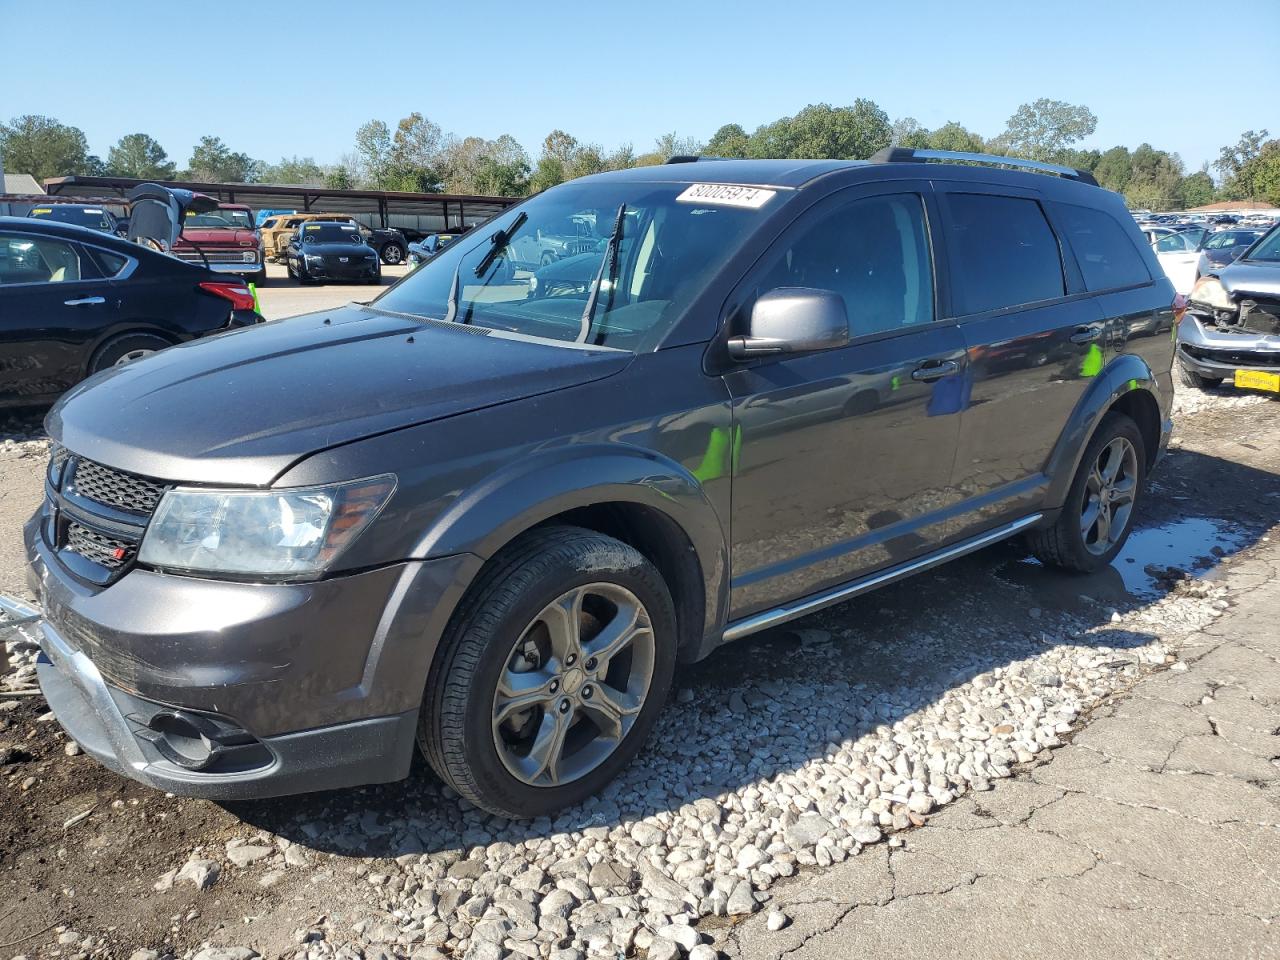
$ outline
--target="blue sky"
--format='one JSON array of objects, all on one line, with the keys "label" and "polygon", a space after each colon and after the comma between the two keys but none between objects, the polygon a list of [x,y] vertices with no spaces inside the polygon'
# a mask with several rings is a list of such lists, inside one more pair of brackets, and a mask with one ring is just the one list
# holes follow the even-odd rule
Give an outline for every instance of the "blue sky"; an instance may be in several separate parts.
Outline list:
[{"label": "blue sky", "polygon": [[[374,116],[393,122],[415,109],[458,135],[513,135],[535,156],[542,137],[556,126],[607,149],[628,141],[642,152],[667,130],[706,139],[724,122],[738,122],[748,130],[817,101],[844,105],[861,96],[875,100],[892,119],[911,115],[930,128],[954,119],[988,137],[1000,131],[1018,104],[1043,96],[1088,105],[1098,116],[1098,129],[1085,146],[1150,143],[1179,152],[1192,171],[1247,129],[1266,127],[1280,137],[1280,101],[1263,68],[1268,54],[1198,54],[1197,42],[1220,46],[1228,35],[1272,46],[1280,36],[1280,0],[1240,0],[1225,7],[1179,0],[1048,3],[920,0],[899,4],[801,0],[712,4],[686,0],[441,3],[430,0],[177,3],[67,0],[56,5],[0,0],[0,34],[24,40],[5,44],[6,87],[0,118],[38,112],[81,127],[100,156],[124,133],[149,132],[181,165],[200,134],[219,134],[231,148],[271,162],[295,153],[329,163],[351,148],[355,128]],[[157,43],[147,70],[127,52],[131,34]],[[1204,26],[1206,14],[1228,12],[1233,28],[1226,32]],[[103,53],[116,72],[104,75]],[[1219,69],[1234,79],[1215,83]]]}]

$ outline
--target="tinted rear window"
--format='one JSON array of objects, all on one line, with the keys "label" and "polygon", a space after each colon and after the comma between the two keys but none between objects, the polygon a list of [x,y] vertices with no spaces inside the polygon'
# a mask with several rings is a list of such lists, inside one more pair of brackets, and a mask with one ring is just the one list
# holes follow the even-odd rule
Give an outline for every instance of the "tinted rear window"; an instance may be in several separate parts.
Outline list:
[{"label": "tinted rear window", "polygon": [[1106,211],[1069,204],[1056,204],[1056,209],[1068,241],[1074,252],[1087,289],[1097,291],[1147,283],[1151,278],[1145,263],[1128,232]]},{"label": "tinted rear window", "polygon": [[978,194],[956,194],[948,195],[949,219],[949,247],[953,268],[953,292],[957,314],[965,315],[1061,297],[1065,292],[1061,256],[1056,238],[1037,202],[1030,199]]}]

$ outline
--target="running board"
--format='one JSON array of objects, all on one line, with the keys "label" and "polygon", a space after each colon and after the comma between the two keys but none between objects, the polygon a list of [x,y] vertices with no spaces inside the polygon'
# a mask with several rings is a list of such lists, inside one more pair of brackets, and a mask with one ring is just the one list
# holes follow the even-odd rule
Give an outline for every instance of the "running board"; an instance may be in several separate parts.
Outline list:
[{"label": "running board", "polygon": [[1008,538],[1040,521],[1044,515],[1037,513],[1005,525],[932,554],[806,598],[762,612],[729,624],[723,632],[723,639],[728,642],[795,619],[959,557]]}]

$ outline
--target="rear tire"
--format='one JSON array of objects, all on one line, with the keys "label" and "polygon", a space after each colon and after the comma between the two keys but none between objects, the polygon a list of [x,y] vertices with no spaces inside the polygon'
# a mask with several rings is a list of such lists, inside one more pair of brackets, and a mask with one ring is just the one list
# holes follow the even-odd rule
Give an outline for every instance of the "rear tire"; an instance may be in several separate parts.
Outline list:
[{"label": "rear tire", "polygon": [[1221,385],[1224,378],[1207,377],[1197,373],[1179,362],[1178,367],[1179,379],[1182,384],[1200,389],[1208,389],[1215,388]]},{"label": "rear tire", "polygon": [[593,531],[565,525],[531,531],[498,554],[463,599],[445,632],[426,688],[417,739],[426,759],[446,783],[475,805],[510,819],[546,816],[596,794],[632,759],[650,733],[670,689],[675,660],[676,621],[670,593],[657,569],[633,547]]},{"label": "rear tire", "polygon": [[385,263],[389,265],[398,265],[404,261],[406,254],[406,250],[402,245],[395,241],[391,241],[384,245],[380,252],[380,259]]},{"label": "rear tire", "polygon": [[90,374],[132,361],[162,350],[172,345],[169,341],[157,335],[143,333],[125,334],[107,342],[98,348],[90,362],[89,369]]},{"label": "rear tire", "polygon": [[[1147,460],[1143,436],[1135,422],[1126,415],[1113,411],[1105,416],[1086,448],[1059,516],[1052,526],[1031,533],[1026,537],[1032,553],[1045,564],[1074,572],[1091,573],[1109,564],[1123,547],[1132,529],[1134,512],[1143,495]],[[1107,472],[1114,467],[1115,473],[1108,479]]]}]

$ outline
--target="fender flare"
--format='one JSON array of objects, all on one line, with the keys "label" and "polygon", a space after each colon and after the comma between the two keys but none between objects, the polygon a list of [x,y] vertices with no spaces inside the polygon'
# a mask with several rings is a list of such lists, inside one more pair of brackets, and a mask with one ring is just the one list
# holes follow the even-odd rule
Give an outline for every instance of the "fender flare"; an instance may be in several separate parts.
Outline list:
[{"label": "fender flare", "polygon": [[1111,361],[1100,371],[1076,406],[1047,461],[1045,473],[1049,478],[1049,486],[1045,501],[1047,507],[1054,509],[1062,506],[1085,450],[1103,417],[1121,397],[1136,390],[1145,390],[1160,409],[1157,377],[1143,358],[1133,354],[1122,354]]},{"label": "fender flare", "polygon": [[704,597],[704,621],[699,632],[703,637],[722,627],[727,613],[729,556],[728,539],[719,515],[698,480],[679,463],[649,451],[618,444],[560,446],[508,466],[461,494],[437,517],[417,542],[410,556],[421,559],[468,553],[487,561],[516,537],[540,523],[571,510],[611,503],[635,504],[659,512],[679,528],[691,544],[702,573]]}]

